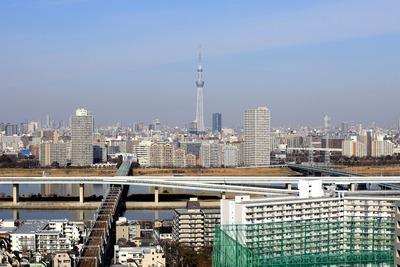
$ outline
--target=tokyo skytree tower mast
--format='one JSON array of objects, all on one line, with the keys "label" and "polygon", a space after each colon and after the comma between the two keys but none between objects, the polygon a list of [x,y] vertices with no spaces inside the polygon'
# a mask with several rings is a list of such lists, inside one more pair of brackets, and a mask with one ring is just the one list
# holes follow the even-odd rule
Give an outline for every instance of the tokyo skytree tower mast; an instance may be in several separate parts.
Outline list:
[{"label": "tokyo skytree tower mast", "polygon": [[199,45],[199,60],[197,72],[198,74],[198,78],[196,82],[197,88],[197,101],[196,118],[195,122],[197,123],[197,132],[200,133],[204,133],[205,131],[204,121],[203,102],[203,88],[204,82],[202,79],[202,75],[201,54],[201,45]]}]

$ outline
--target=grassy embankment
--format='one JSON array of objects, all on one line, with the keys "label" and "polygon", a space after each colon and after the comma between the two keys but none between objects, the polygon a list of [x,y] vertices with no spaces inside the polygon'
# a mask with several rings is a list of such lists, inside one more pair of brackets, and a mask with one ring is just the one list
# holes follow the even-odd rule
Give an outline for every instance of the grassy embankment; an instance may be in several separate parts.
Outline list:
[{"label": "grassy embankment", "polygon": [[366,175],[369,176],[400,176],[400,166],[392,165],[388,166],[363,166],[345,167],[340,169],[341,171],[353,173]]},{"label": "grassy embankment", "polygon": [[47,169],[18,169],[7,168],[3,169],[0,169],[0,177],[39,177],[43,176],[43,173],[46,172],[47,176],[56,177],[62,177],[83,176],[114,176],[117,170],[113,169],[91,169],[81,168],[77,169],[73,168]]}]

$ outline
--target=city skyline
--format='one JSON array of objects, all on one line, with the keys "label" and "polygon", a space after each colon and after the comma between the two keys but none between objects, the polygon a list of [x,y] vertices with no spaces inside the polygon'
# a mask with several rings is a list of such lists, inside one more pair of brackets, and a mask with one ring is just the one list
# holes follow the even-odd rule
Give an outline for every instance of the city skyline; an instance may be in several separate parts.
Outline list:
[{"label": "city skyline", "polygon": [[374,1],[310,1],[294,2],[257,1],[251,2],[231,1],[191,3],[152,1],[141,3],[121,0],[118,4],[99,0],[64,0],[54,1],[42,0],[33,2],[7,1],[2,3],[0,50],[0,87],[4,112],[0,116],[0,121],[12,123],[42,119],[48,114],[56,121],[66,121],[71,111],[82,106],[96,114],[96,125],[108,125],[120,122],[126,126],[136,122],[150,122],[157,117],[163,125],[182,126],[189,124],[195,116],[196,96],[193,84],[197,63],[196,50],[199,43],[203,44],[203,56],[204,78],[207,82],[207,89],[204,93],[204,110],[205,126],[211,128],[212,113],[219,112],[224,116],[224,127],[243,126],[243,111],[258,106],[267,106],[272,114],[271,127],[320,126],[323,114],[330,114],[333,126],[345,121],[370,125],[374,122],[381,127],[395,127],[400,116],[395,107],[400,96],[399,61],[400,27],[398,15],[400,3],[386,0],[384,4]]}]

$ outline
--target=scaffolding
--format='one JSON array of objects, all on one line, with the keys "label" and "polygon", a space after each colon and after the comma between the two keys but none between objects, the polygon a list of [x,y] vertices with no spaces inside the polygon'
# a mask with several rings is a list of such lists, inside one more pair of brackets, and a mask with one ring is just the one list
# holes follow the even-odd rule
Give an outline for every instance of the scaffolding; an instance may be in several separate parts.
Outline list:
[{"label": "scaffolding", "polygon": [[261,266],[276,267],[296,267],[313,266],[317,267],[330,266],[393,266],[394,256],[394,218],[368,219],[364,220],[356,219],[343,219],[335,221],[311,222],[303,221],[275,222],[259,224],[235,225],[216,225],[213,255],[213,267],[257,267]]}]

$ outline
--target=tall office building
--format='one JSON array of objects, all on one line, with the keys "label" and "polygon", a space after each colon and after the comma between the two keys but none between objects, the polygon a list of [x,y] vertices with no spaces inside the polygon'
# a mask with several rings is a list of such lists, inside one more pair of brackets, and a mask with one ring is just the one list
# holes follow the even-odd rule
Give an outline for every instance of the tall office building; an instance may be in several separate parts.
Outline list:
[{"label": "tall office building", "polygon": [[245,111],[244,116],[244,132],[245,136],[244,145],[244,160],[246,166],[263,166],[270,165],[270,111],[265,107],[260,107],[255,110],[249,110]]},{"label": "tall office building", "polygon": [[349,131],[349,123],[347,122],[342,122],[341,127],[341,132],[344,133],[348,133]]},{"label": "tall office building", "polygon": [[[196,81],[197,89],[197,101],[196,118],[195,122],[197,123],[197,133],[201,133],[205,132],[204,120],[203,103],[203,88],[204,82],[202,79],[202,72],[201,55],[201,51],[200,49],[199,54],[199,60],[197,72],[198,72],[198,80]],[[201,49],[201,44],[199,47]]]},{"label": "tall office building", "polygon": [[324,123],[324,133],[329,133],[331,130],[331,117],[327,115],[324,115],[323,119]]},{"label": "tall office building", "polygon": [[221,113],[214,113],[212,116],[212,131],[214,132],[218,132],[220,133],[222,129],[222,120],[221,122],[222,117]]},{"label": "tall office building", "polygon": [[153,121],[152,128],[154,131],[161,131],[161,124],[159,120],[158,119],[154,119]]},{"label": "tall office building", "polygon": [[46,128],[51,128],[51,124],[50,117],[49,115],[46,115]]},{"label": "tall office building", "polygon": [[84,109],[76,109],[76,115],[72,115],[70,118],[71,134],[71,166],[90,166],[93,162],[93,130],[94,120],[92,115],[88,113],[88,111]]}]

